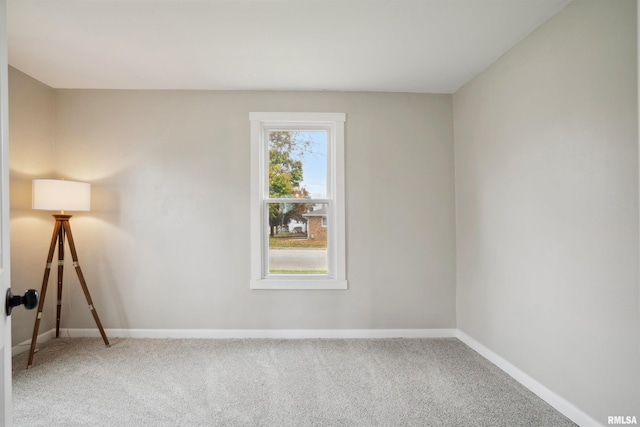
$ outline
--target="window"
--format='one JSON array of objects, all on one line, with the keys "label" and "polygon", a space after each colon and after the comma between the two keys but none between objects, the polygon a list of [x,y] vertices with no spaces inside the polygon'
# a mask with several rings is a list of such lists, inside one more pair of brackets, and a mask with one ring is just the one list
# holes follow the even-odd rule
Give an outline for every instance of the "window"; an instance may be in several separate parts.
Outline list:
[{"label": "window", "polygon": [[345,258],[344,149],[344,131],[345,113],[250,113],[251,129],[251,257],[252,266],[250,288],[255,289],[346,289]]}]

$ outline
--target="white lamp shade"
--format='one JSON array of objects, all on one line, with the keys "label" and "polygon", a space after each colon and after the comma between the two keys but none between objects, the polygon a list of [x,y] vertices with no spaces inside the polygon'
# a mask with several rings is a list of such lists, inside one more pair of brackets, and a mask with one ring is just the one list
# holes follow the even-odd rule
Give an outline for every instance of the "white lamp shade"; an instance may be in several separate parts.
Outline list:
[{"label": "white lamp shade", "polygon": [[81,182],[61,180],[37,179],[32,181],[32,208],[36,210],[63,211],[90,211],[90,184]]}]

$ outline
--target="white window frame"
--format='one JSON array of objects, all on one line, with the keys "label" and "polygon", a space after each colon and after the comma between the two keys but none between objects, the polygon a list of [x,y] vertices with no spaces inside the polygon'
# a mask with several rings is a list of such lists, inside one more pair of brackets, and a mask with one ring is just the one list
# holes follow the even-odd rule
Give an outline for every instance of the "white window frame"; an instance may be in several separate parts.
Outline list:
[{"label": "white window frame", "polygon": [[[253,112],[250,115],[251,131],[251,272],[250,289],[287,289],[314,290],[347,289],[345,253],[345,213],[344,168],[344,125],[347,115],[343,113],[319,113]],[[331,225],[328,229],[328,275],[301,275],[269,276],[266,271],[268,260],[268,242],[265,238],[268,225],[268,210],[266,206],[268,198],[268,144],[266,133],[270,128],[287,129],[320,129],[327,130],[327,154],[328,160],[327,175],[327,193],[323,202],[327,203],[327,213]]]}]

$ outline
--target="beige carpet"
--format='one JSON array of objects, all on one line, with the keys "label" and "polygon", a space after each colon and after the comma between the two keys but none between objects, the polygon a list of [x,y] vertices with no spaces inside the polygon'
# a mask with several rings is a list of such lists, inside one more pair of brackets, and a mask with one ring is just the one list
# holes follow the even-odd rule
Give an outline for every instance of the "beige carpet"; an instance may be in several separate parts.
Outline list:
[{"label": "beige carpet", "polygon": [[27,354],[14,357],[14,420],[16,426],[155,426],[544,426],[574,426],[569,420],[457,339],[278,340],[256,339],[221,340],[196,340],[112,339],[112,348],[106,348],[100,339],[54,339],[40,346],[32,369],[25,370]]}]

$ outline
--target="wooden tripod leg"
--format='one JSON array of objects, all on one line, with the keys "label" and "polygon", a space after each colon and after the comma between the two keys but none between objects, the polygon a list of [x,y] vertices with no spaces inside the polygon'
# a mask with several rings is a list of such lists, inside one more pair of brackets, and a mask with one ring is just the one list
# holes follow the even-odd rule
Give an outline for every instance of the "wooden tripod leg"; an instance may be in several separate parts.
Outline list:
[{"label": "wooden tripod leg", "polygon": [[40,294],[40,300],[38,305],[37,312],[31,343],[27,365],[27,369],[31,368],[33,361],[39,328],[39,327],[46,295],[48,281],[51,269],[51,265],[56,245],[61,229],[61,221],[56,220],[54,227],[45,269]]},{"label": "wooden tripod leg", "polygon": [[79,264],[74,242],[72,235],[70,226],[68,221],[64,221],[63,224],[67,237],[73,261],[73,263],[88,304],[101,335],[106,346],[110,348],[110,345],[92,301],[86,282],[84,278]]},{"label": "wooden tripod leg", "polygon": [[59,336],[60,322],[61,315],[62,295],[63,279],[64,257],[64,228],[60,227],[58,238],[58,260],[57,283],[57,292],[56,325],[56,332],[55,337],[58,338]]}]

